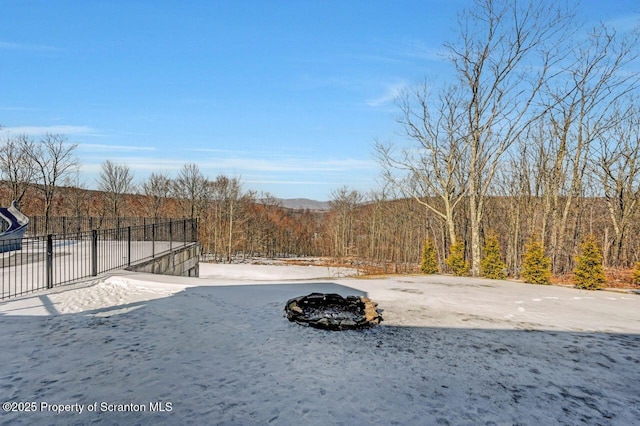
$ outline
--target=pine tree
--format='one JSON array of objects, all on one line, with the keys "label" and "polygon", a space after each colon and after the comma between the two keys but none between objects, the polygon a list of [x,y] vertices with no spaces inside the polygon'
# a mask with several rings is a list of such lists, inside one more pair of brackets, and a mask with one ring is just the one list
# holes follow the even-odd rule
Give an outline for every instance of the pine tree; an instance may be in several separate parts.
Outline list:
[{"label": "pine tree", "polygon": [[450,250],[450,254],[445,261],[452,271],[455,276],[468,276],[470,267],[469,262],[465,260],[464,255],[464,242],[457,242],[451,246]]},{"label": "pine tree", "polygon": [[427,238],[424,242],[424,245],[422,250],[421,271],[425,274],[434,274],[438,273],[438,267],[436,255],[435,245],[431,239]]},{"label": "pine tree", "polygon": [[501,253],[497,235],[492,234],[486,239],[484,250],[484,257],[481,262],[481,268],[482,276],[493,279],[503,279],[507,277],[504,271],[507,267],[501,258]]},{"label": "pine tree", "polygon": [[527,283],[538,284],[551,284],[551,263],[550,258],[546,257],[544,252],[544,248],[541,242],[533,240],[525,246],[525,253],[521,273],[521,275]]},{"label": "pine tree", "polygon": [[594,236],[590,235],[581,245],[581,255],[576,257],[576,266],[574,270],[574,280],[576,287],[584,289],[594,290],[602,287],[605,282],[605,276],[602,261],[602,255],[599,249]]}]

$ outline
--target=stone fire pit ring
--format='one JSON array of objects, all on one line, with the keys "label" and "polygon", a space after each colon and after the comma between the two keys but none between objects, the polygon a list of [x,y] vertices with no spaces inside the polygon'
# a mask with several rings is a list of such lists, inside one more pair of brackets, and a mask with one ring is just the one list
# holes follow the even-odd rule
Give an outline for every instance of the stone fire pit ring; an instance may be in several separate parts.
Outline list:
[{"label": "stone fire pit ring", "polygon": [[344,297],[333,293],[312,293],[306,296],[301,296],[288,300],[285,307],[286,316],[291,321],[303,325],[321,329],[334,330],[362,329],[372,327],[382,322],[381,310],[377,309],[377,303],[365,297],[355,296]]}]

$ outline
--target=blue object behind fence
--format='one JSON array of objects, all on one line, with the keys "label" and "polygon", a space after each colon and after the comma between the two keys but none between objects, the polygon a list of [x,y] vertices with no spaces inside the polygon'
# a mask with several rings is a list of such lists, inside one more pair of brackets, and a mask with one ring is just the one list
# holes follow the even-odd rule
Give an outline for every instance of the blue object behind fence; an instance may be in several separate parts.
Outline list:
[{"label": "blue object behind fence", "polygon": [[17,209],[16,201],[13,201],[10,207],[6,208],[0,208],[0,216],[8,225],[4,232],[0,233],[0,252],[4,252],[16,250],[20,250],[22,247],[22,239],[26,231],[29,222],[29,218]]}]

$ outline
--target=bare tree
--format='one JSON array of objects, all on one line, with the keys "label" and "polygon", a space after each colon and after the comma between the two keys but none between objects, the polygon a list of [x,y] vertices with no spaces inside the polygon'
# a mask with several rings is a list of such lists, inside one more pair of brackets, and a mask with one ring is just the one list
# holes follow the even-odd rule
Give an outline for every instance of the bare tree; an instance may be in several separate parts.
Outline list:
[{"label": "bare tree", "polygon": [[496,177],[496,184],[499,188],[498,193],[506,197],[497,197],[496,203],[504,206],[506,212],[498,215],[493,214],[493,219],[499,219],[490,229],[497,231],[502,227],[502,236],[505,241],[507,267],[511,276],[518,277],[524,246],[534,234],[536,230],[538,209],[539,209],[541,190],[536,170],[539,165],[540,153],[533,142],[537,134],[530,132],[517,144],[517,148],[509,153],[508,159],[499,170]]},{"label": "bare tree", "polygon": [[615,107],[619,100],[637,87],[639,74],[624,68],[638,57],[638,42],[637,35],[630,37],[619,37],[613,32],[602,26],[590,32],[588,38],[571,50],[571,62],[560,72],[564,85],[548,85],[545,91],[548,95],[548,113],[544,120],[550,123],[549,136],[545,142],[545,149],[550,156],[550,161],[545,171],[546,181],[545,196],[547,200],[548,234],[545,238],[550,248],[554,272],[566,272],[572,268],[573,248],[580,242],[573,238],[567,239],[567,230],[571,227],[570,220],[574,221],[573,228],[580,225],[575,222],[580,216],[575,214],[576,205],[584,194],[584,180],[589,160],[593,154],[594,144],[621,119]]},{"label": "bare tree", "polygon": [[640,201],[640,112],[637,107],[631,107],[626,112],[623,119],[616,122],[615,126],[607,131],[599,141],[597,152],[593,157],[592,171],[601,183],[614,232],[611,256],[604,255],[611,258],[614,265],[629,267],[631,263],[627,248],[629,230]]},{"label": "bare tree", "polygon": [[330,206],[333,220],[332,221],[334,248],[334,255],[339,257],[357,254],[353,252],[355,240],[355,224],[356,220],[355,209],[363,200],[362,194],[355,190],[349,190],[348,187],[344,186],[332,192],[332,198],[330,202]]},{"label": "bare tree", "polygon": [[366,248],[363,252],[369,260],[381,260],[383,250],[385,245],[385,237],[387,228],[387,219],[389,219],[385,213],[384,207],[390,202],[386,186],[377,191],[373,191],[367,196],[370,200],[370,208],[368,213],[364,218],[365,225],[367,230],[368,243]]},{"label": "bare tree", "polygon": [[[90,216],[89,207],[89,203],[91,196],[89,192],[87,191],[86,186],[82,181],[80,171],[76,170],[74,173],[70,173],[64,180],[64,192],[65,204],[70,207],[73,216],[79,219],[82,217]],[[81,232],[79,228],[77,232]]]},{"label": "bare tree", "polygon": [[3,181],[9,188],[11,192],[11,198],[10,202],[14,200],[20,203],[30,186],[32,186],[36,171],[32,159],[29,153],[34,150],[34,141],[25,134],[20,136],[7,138],[0,149],[0,171]]},{"label": "bare tree", "polygon": [[376,143],[376,151],[379,162],[383,167],[385,180],[392,183],[406,195],[413,198],[445,222],[451,245],[457,241],[454,216],[457,207],[464,198],[466,191],[467,174],[464,173],[466,160],[462,128],[460,124],[465,119],[461,115],[461,106],[457,91],[453,88],[442,93],[439,98],[439,106],[435,113],[431,111],[428,86],[425,84],[411,92],[404,92],[398,99],[401,114],[398,121],[412,145],[396,153],[393,146]]},{"label": "bare tree", "polygon": [[206,207],[207,199],[207,180],[195,163],[188,163],[183,166],[174,182],[172,193],[181,201],[185,215],[192,219],[198,217]]},{"label": "bare tree", "polygon": [[[559,46],[569,14],[554,6],[551,0],[516,2],[509,0],[476,0],[472,8],[461,13],[459,25],[459,40],[445,45],[457,77],[457,83],[446,88],[440,96],[435,110],[429,107],[433,103],[425,85],[415,91],[412,97],[403,96],[400,105],[402,115],[400,122],[408,137],[417,143],[417,149],[410,149],[398,154],[378,143],[377,150],[387,178],[398,183],[403,190],[445,221],[451,242],[457,240],[454,216],[464,198],[468,203],[472,275],[480,274],[482,223],[486,200],[490,192],[492,182],[503,156],[545,109],[533,110],[543,86],[551,77],[550,72],[562,57]],[[404,180],[396,179],[390,169],[405,171]]]},{"label": "bare tree", "polygon": [[146,205],[147,210],[153,217],[157,221],[161,216],[161,211],[171,192],[172,184],[171,180],[166,172],[161,172],[155,173],[155,172],[150,175],[146,181],[142,183],[142,191],[144,195],[150,198],[151,202]]},{"label": "bare tree", "polygon": [[246,237],[246,233],[239,232],[246,221],[246,208],[249,203],[253,202],[254,196],[252,192],[244,193],[240,180],[236,178],[229,178],[220,174],[214,181],[208,183],[211,205],[207,212],[213,217],[210,219],[214,228],[212,233],[213,235],[213,252],[222,256],[223,253],[229,263],[232,261],[234,249],[242,246]]},{"label": "bare tree", "polygon": [[101,164],[102,169],[98,178],[98,187],[103,193],[108,205],[110,206],[111,213],[113,217],[118,217],[121,212],[121,208],[124,201],[125,194],[132,192],[133,175],[130,169],[127,165],[114,163],[110,160],[107,160]]},{"label": "bare tree", "polygon": [[69,144],[66,136],[59,134],[46,134],[38,143],[33,145],[33,149],[28,152],[28,156],[33,163],[35,168],[36,188],[43,193],[45,203],[44,207],[45,225],[45,232],[49,231],[49,223],[51,208],[60,183],[70,174],[76,171],[79,164],[79,159],[74,155],[78,144]]},{"label": "bare tree", "polygon": [[269,193],[261,193],[258,197],[257,202],[253,207],[252,224],[249,228],[250,237],[252,246],[251,252],[257,251],[261,254],[271,257],[275,256],[277,252],[281,252],[282,245],[283,241],[280,241],[278,228],[283,216],[282,201]]},{"label": "bare tree", "polygon": [[450,59],[457,73],[465,118],[465,123],[459,123],[466,133],[463,138],[468,154],[468,185],[471,243],[471,272],[476,277],[480,272],[481,248],[481,226],[486,198],[502,156],[538,116],[532,109],[543,85],[551,78],[550,71],[559,59],[557,48],[569,14],[553,7],[554,2],[545,0],[524,2],[514,2],[510,0],[477,0],[474,7],[461,15],[459,26],[460,39],[456,42],[447,44]]}]

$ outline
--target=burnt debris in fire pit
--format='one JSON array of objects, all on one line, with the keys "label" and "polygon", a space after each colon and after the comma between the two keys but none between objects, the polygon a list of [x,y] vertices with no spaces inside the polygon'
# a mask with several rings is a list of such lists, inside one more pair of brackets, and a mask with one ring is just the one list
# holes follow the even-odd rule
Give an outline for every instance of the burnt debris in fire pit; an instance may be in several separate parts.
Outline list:
[{"label": "burnt debris in fire pit", "polygon": [[351,296],[343,297],[337,294],[312,293],[308,295],[290,299],[286,304],[285,311],[288,319],[299,324],[323,329],[334,330],[357,329],[368,328],[380,323],[382,319],[376,303],[365,297]]}]

